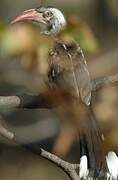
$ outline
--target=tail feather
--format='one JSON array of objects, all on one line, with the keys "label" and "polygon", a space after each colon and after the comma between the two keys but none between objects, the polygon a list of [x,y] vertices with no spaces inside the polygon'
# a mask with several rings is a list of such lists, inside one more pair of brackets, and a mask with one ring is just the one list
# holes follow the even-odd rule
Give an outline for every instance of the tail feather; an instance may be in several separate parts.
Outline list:
[{"label": "tail feather", "polygon": [[80,140],[80,156],[81,158],[84,154],[87,158],[89,171],[89,176],[92,177],[96,178],[98,177],[104,179],[106,177],[106,173],[108,170],[105,155],[102,147],[103,141],[103,135],[100,131],[99,124],[98,126],[97,120],[95,116],[91,106],[89,106],[89,120],[85,122],[87,123],[85,132],[81,135]]},{"label": "tail feather", "polygon": [[80,163],[79,174],[80,180],[81,178],[86,179],[88,176],[89,171],[88,168],[88,160],[86,155],[83,155],[80,159]]},{"label": "tail feather", "polygon": [[116,152],[110,151],[106,157],[106,161],[108,166],[109,173],[108,174],[109,178],[112,179],[117,180],[118,178],[118,158],[116,154],[114,153]]}]

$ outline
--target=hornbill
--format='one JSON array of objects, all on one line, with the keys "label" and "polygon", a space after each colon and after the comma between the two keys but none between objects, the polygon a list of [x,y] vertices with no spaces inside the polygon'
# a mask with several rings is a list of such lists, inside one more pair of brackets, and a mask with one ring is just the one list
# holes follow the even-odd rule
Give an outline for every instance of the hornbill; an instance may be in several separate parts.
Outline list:
[{"label": "hornbill", "polygon": [[[55,104],[59,104],[63,106],[63,111],[65,110],[66,117],[70,120],[71,118],[75,120],[75,125],[78,131],[79,136],[80,140],[80,170],[79,174],[80,178],[85,179],[89,177],[104,179],[112,178],[117,179],[118,173],[115,166],[114,166],[112,161],[116,162],[117,160],[116,154],[110,151],[106,157],[102,151],[102,140],[103,142],[102,136],[99,131],[95,117],[91,107],[91,82],[85,58],[83,53],[81,49],[77,43],[73,41],[72,43],[65,43],[57,38],[57,34],[66,26],[66,20],[64,16],[61,11],[55,8],[51,7],[37,7],[39,8],[30,9],[23,12],[14,19],[11,23],[12,24],[24,21],[31,21],[39,25],[41,33],[47,36],[51,36],[55,43],[54,47],[49,51],[49,69],[47,75],[47,79],[49,87],[55,95],[59,91],[61,92],[62,98],[61,97],[62,103],[58,97],[55,101],[60,101]],[[90,116],[90,120],[85,120],[85,122],[79,120],[78,124],[78,119],[82,118],[84,112],[87,113],[87,116]],[[82,113],[81,112],[81,108],[83,108]]]}]

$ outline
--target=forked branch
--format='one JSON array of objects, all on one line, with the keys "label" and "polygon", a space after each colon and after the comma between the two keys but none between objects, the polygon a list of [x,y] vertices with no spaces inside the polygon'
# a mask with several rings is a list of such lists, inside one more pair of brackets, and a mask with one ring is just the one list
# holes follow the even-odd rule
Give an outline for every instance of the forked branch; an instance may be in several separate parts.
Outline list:
[{"label": "forked branch", "polygon": [[[63,160],[55,155],[48,152],[43,149],[40,150],[42,151],[38,151],[40,152],[35,154],[37,154],[44,158],[49,160],[59,167],[63,169],[65,173],[66,172],[72,180],[79,180],[79,177],[76,171],[79,167],[79,164],[72,164]],[[7,139],[8,140],[12,143],[18,146],[18,145],[25,149],[28,149],[30,152],[30,148],[26,148],[28,147],[19,143],[18,142],[14,134],[14,133],[11,132],[0,124],[0,135]]]},{"label": "forked branch", "polygon": [[40,155],[45,158],[49,160],[55,164],[60,167],[69,175],[72,180],[79,180],[79,176],[76,171],[77,169],[78,171],[79,165],[80,164],[72,164],[63,160],[55,155],[48,152],[43,149],[41,149],[41,154]]}]

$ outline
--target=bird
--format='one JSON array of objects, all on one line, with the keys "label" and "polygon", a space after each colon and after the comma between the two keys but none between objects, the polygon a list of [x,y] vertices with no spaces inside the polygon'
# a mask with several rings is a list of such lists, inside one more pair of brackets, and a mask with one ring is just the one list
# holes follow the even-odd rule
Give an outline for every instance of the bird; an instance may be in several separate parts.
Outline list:
[{"label": "bird", "polygon": [[[40,7],[27,10],[24,11],[17,16],[11,21],[11,25],[24,21],[30,21],[35,24],[39,26],[40,30],[40,34],[46,35],[51,37],[54,41],[54,47],[49,50],[49,69],[47,75],[48,83],[53,92],[59,89],[70,94],[73,100],[71,100],[71,105],[69,105],[69,101],[65,102],[67,99],[65,98],[63,103],[64,107],[67,106],[67,113],[69,113],[68,118],[74,117],[78,127],[78,122],[77,117],[78,115],[83,116],[78,113],[78,108],[80,107],[79,103],[83,106],[84,112],[89,109],[89,111],[92,115],[92,119],[88,122],[86,121],[87,125],[83,125],[83,121],[81,126],[85,126],[85,128],[80,129],[80,170],[79,175],[81,179],[87,179],[89,174],[96,178],[102,177],[102,179],[109,177],[112,179],[112,177],[117,180],[118,174],[114,169],[112,161],[113,159],[117,160],[116,154],[113,152],[109,152],[107,156],[102,157],[103,156],[99,153],[103,152],[100,150],[102,142],[102,136],[100,133],[92,111],[91,110],[91,91],[92,89],[91,80],[87,66],[86,60],[83,52],[78,44],[74,40],[70,43],[66,43],[59,39],[58,39],[57,35],[66,27],[67,23],[64,14],[58,9],[50,6],[46,7],[40,6]],[[97,155],[101,156],[101,158],[98,158],[98,165],[96,162]],[[101,165],[101,159],[102,158],[102,162],[106,162]],[[91,173],[89,168],[92,168]],[[97,165],[99,167],[94,167]]]},{"label": "bird", "polygon": [[[74,41],[71,46],[65,44],[61,41],[56,38],[56,35],[64,29],[66,25],[66,20],[63,14],[59,9],[50,7],[44,8],[46,7],[37,7],[39,8],[30,9],[23,12],[19,15],[12,21],[11,20],[11,24],[13,24],[24,21],[31,21],[34,23],[38,24],[40,28],[41,34],[44,34],[50,36],[54,39],[55,43],[55,44],[54,48],[50,50],[50,54],[51,58],[50,65],[49,69],[51,70],[48,75],[50,78],[50,80],[52,76],[52,80],[56,78],[53,76],[57,76],[60,75],[64,68],[65,73],[69,71],[68,75],[71,71],[74,87],[75,87],[76,95],[79,96],[79,90],[82,100],[88,105],[90,104],[91,94],[91,89],[90,76],[88,70],[86,61],[84,57],[84,55],[80,47]],[[67,70],[66,65],[68,63],[70,67]],[[68,51],[72,49],[72,53]],[[56,74],[54,74],[56,68],[58,71],[56,69]],[[60,61],[56,62],[58,58],[59,60]],[[65,61],[65,67],[64,65],[63,61],[64,63]],[[58,66],[57,68],[57,64],[58,62]]]}]

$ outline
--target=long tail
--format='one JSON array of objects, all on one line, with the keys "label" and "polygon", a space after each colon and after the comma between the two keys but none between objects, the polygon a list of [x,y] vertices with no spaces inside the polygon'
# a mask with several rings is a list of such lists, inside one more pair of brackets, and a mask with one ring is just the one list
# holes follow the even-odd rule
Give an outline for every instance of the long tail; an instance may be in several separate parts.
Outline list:
[{"label": "long tail", "polygon": [[85,130],[84,134],[80,135],[80,157],[85,156],[87,157],[89,173],[89,176],[95,178],[99,178],[97,177],[104,179],[106,178],[106,174],[108,171],[105,155],[103,149],[103,144],[104,138],[103,140],[103,135],[100,130],[97,120],[91,106],[89,108],[89,120],[87,121],[86,132]]}]

